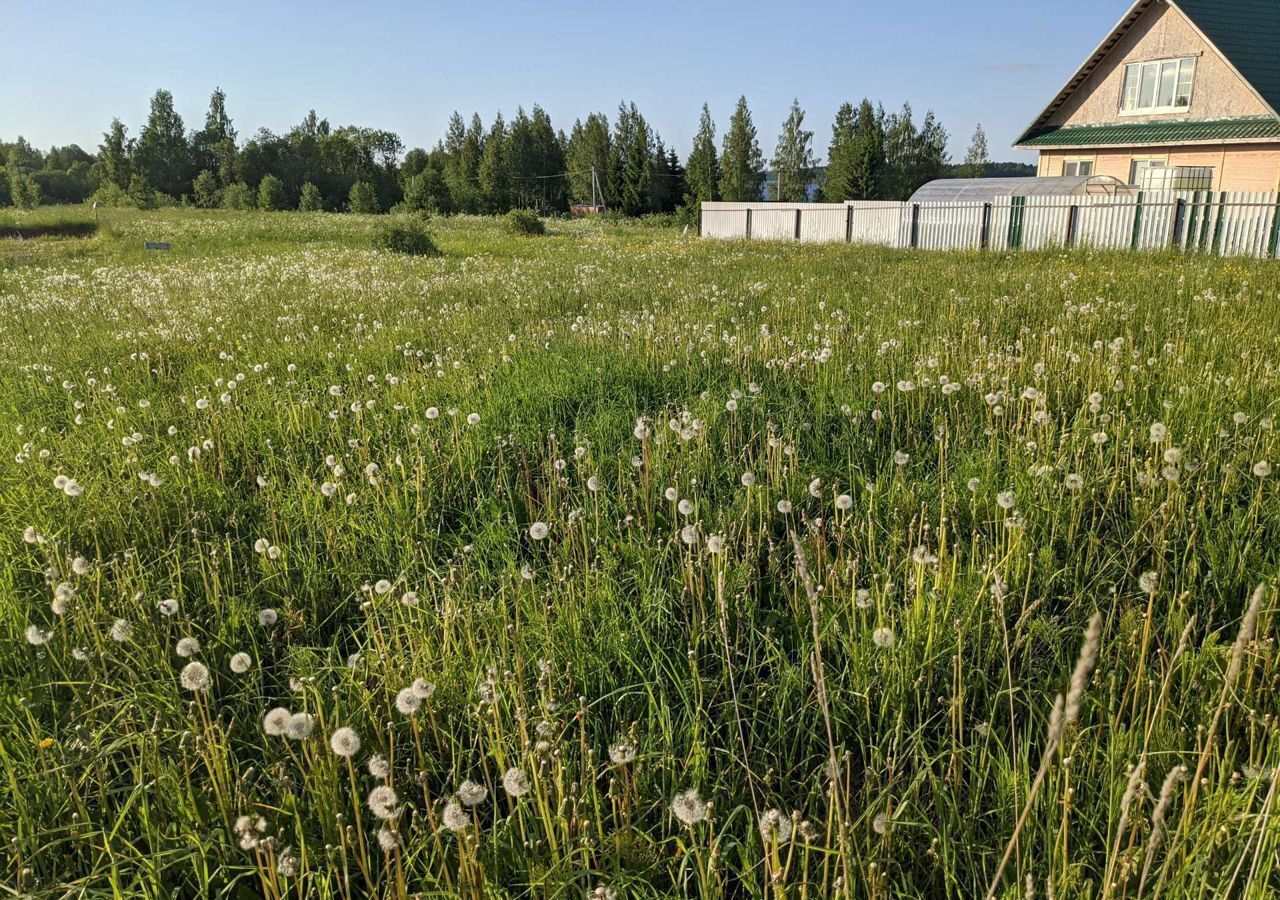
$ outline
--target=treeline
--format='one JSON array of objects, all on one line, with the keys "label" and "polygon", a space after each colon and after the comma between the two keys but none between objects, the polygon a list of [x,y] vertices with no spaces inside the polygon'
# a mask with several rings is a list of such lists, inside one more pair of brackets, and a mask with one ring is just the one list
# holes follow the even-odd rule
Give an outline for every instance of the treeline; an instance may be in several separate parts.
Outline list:
[{"label": "treeline", "polygon": [[903,199],[924,183],[950,170],[946,132],[930,111],[918,126],[909,105],[892,114],[866,100],[841,106],[833,124],[825,168],[817,165],[812,131],[804,129],[805,112],[794,102],[767,164],[745,96],[739,99],[720,143],[710,109],[704,105],[693,145],[685,160],[651,126],[634,103],[621,103],[612,120],[603,112],[575,121],[569,133],[556,129],[542,107],[519,108],[509,122],[500,113],[487,126],[477,113],[468,120],[455,111],[442,138],[432,149],[406,149],[396,133],[350,125],[335,127],[313,111],[283,135],[263,129],[241,142],[220,89],[212,94],[203,127],[188,131],[168,90],[154,93],[147,121],[134,138],[119,118],[112,121],[94,155],[73,144],[43,153],[22,139],[0,146],[0,205],[92,202],[148,208],[179,203],[209,208],[366,212],[503,213],[515,207],[562,213],[572,204],[600,204],[629,216],[695,211],[700,201]]}]

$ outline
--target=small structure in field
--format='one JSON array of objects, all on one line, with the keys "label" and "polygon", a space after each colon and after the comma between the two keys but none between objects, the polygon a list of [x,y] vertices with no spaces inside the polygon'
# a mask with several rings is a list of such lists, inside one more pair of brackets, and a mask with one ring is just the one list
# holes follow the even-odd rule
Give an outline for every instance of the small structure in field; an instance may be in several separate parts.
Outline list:
[{"label": "small structure in field", "polygon": [[1055,196],[1066,197],[1095,196],[1127,196],[1136,193],[1136,189],[1111,176],[1070,176],[1066,177],[1030,177],[938,179],[927,183],[918,189],[909,200],[911,204],[948,202],[967,203],[987,203],[1002,197]]}]

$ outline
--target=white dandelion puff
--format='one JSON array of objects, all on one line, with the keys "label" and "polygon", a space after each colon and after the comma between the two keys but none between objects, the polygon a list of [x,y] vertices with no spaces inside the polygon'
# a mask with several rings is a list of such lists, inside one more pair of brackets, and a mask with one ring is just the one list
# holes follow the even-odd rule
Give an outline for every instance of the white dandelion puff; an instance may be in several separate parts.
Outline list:
[{"label": "white dandelion puff", "polygon": [[194,692],[201,692],[208,689],[210,682],[210,673],[205,665],[197,661],[191,661],[181,670],[180,681],[183,687]]},{"label": "white dandelion puff", "polygon": [[359,752],[361,744],[360,738],[351,727],[341,727],[331,734],[329,743],[333,752],[339,756],[349,759]]},{"label": "white dandelion puff", "polygon": [[683,825],[692,826],[704,821],[707,815],[707,805],[701,798],[697,788],[690,788],[682,792],[676,794],[671,803],[671,812]]}]

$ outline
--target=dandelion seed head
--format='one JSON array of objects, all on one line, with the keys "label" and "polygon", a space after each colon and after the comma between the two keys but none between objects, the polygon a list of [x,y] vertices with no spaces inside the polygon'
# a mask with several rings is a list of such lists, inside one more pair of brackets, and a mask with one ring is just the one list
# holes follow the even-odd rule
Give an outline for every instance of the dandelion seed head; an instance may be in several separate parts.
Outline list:
[{"label": "dandelion seed head", "polygon": [[463,781],[459,786],[456,793],[457,799],[464,805],[468,807],[475,807],[484,801],[488,795],[488,789],[483,785],[468,779]]},{"label": "dandelion seed head", "polygon": [[343,726],[339,728],[332,733],[329,741],[332,751],[337,755],[348,759],[355,756],[359,751],[361,744],[360,738],[352,728]]},{"label": "dandelion seed head", "polygon": [[504,791],[513,798],[519,798],[528,794],[531,788],[529,776],[521,769],[512,767],[505,772],[502,779]]},{"label": "dandelion seed head", "polygon": [[229,667],[234,674],[242,674],[248,671],[252,668],[252,659],[247,652],[238,652],[230,658]]},{"label": "dandelion seed head", "polygon": [[209,671],[205,665],[198,661],[192,661],[182,668],[180,675],[180,681],[183,687],[194,692],[202,692],[208,689],[210,682],[210,676]]},{"label": "dandelion seed head", "polygon": [[291,715],[290,711],[284,707],[275,707],[265,714],[263,720],[263,730],[266,735],[276,737],[285,735],[289,727]]},{"label": "dandelion seed head", "polygon": [[399,811],[399,800],[395,791],[390,785],[378,785],[371,789],[367,797],[366,802],[369,809],[377,818],[387,820],[395,818]]},{"label": "dandelion seed head", "polygon": [[676,794],[671,803],[671,812],[683,825],[692,826],[704,821],[707,815],[707,805],[701,798],[697,788],[690,788],[682,792]]}]

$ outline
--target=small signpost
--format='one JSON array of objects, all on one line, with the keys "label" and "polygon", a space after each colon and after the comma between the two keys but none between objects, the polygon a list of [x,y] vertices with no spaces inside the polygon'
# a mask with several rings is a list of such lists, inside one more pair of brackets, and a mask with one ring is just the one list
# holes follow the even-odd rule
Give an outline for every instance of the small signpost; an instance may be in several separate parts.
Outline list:
[{"label": "small signpost", "polygon": [[145,249],[149,251],[154,250],[167,251],[171,249],[171,246],[169,242],[153,242],[149,241],[145,243]]}]

